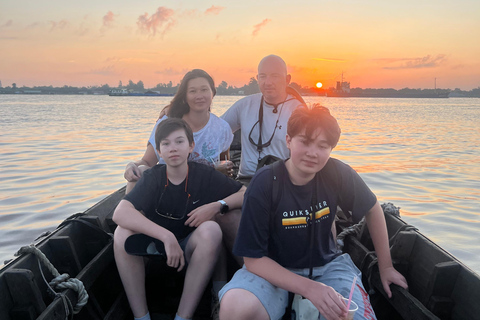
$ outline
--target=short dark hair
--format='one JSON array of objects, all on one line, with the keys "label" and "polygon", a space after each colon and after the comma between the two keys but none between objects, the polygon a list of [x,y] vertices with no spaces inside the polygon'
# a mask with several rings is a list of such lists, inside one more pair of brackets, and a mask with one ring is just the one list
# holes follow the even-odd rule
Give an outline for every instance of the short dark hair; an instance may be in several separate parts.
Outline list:
[{"label": "short dark hair", "polygon": [[194,141],[193,134],[192,130],[188,124],[182,119],[176,118],[169,118],[162,121],[157,127],[155,134],[155,146],[158,151],[159,149],[160,142],[173,132],[180,129],[184,130],[190,146]]},{"label": "short dark hair", "polygon": [[188,82],[193,79],[200,78],[205,78],[208,82],[214,97],[216,94],[216,90],[213,78],[205,71],[201,69],[193,69],[185,74],[175,95],[170,104],[169,117],[181,118],[191,110],[186,100],[188,86]]},{"label": "short dark hair", "polygon": [[326,134],[327,142],[333,149],[337,144],[340,138],[341,130],[336,119],[331,115],[329,109],[318,104],[313,104],[311,108],[307,107],[297,108],[290,117],[287,124],[287,133],[291,138],[299,134],[304,130],[307,138],[312,140],[316,138],[313,135],[318,128]]}]

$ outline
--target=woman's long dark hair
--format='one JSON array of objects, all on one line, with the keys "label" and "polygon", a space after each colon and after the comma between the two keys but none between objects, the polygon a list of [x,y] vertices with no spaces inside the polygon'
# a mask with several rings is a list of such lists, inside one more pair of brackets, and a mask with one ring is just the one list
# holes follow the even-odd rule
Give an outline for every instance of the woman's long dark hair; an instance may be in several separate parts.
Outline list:
[{"label": "woman's long dark hair", "polygon": [[175,95],[170,104],[169,117],[181,118],[191,110],[186,100],[188,82],[193,79],[200,78],[205,78],[208,82],[213,93],[215,97],[216,91],[213,78],[209,74],[203,70],[199,69],[193,69],[185,74]]}]

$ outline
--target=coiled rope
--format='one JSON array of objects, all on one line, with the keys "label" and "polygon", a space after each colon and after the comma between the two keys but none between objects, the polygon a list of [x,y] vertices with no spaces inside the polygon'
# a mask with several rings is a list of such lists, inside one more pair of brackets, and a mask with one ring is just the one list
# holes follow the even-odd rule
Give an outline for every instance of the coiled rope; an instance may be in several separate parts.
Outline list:
[{"label": "coiled rope", "polygon": [[[60,274],[48,259],[45,254],[33,245],[30,245],[19,248],[21,249],[14,255],[18,256],[29,253],[33,254],[38,258],[40,271],[47,285],[56,297],[62,298],[63,301],[67,310],[73,309],[73,314],[79,313],[83,306],[87,304],[89,296],[83,284],[83,282],[76,278],[72,278],[67,274]],[[78,294],[77,304],[73,308],[71,303],[67,297],[56,292],[55,290],[70,289],[74,290]],[[43,272],[39,262],[42,262],[46,268],[50,271],[55,278],[48,283],[43,276]]]},{"label": "coiled rope", "polygon": [[[353,225],[344,229],[342,232],[337,235],[337,245],[339,249],[343,249],[344,245],[344,241],[345,237],[349,235],[353,235],[357,236],[361,235],[365,226],[365,218],[362,218],[359,223]],[[381,206],[385,214],[389,214],[395,216],[400,217],[400,210],[399,212],[400,207],[398,207],[391,203],[383,203]],[[398,230],[397,233],[389,240],[391,241],[395,238],[399,231],[417,229],[409,225],[407,225]]]}]

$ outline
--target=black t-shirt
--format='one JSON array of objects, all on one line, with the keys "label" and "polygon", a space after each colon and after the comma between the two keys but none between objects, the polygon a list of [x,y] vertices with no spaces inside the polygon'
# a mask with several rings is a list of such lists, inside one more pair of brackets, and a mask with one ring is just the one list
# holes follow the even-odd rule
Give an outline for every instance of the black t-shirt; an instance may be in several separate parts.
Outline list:
[{"label": "black t-shirt", "polygon": [[[279,167],[278,178],[280,196],[273,194],[273,170],[271,165],[259,170],[252,180],[245,194],[242,210],[242,218],[233,251],[235,255],[254,258],[268,256],[286,268],[308,268],[311,249],[310,242],[310,228],[307,219],[312,211],[312,195],[315,184],[317,190],[315,236],[315,244],[312,257],[313,266],[322,266],[334,259],[339,253],[336,247],[331,228],[335,217],[337,205],[341,205],[343,209],[352,211],[354,221],[358,221],[376,204],[376,198],[360,177],[351,167],[336,159],[330,158],[325,166],[312,181],[302,186],[296,186],[290,181],[287,170],[283,161]],[[273,204],[273,199],[278,199],[278,204]]]},{"label": "black t-shirt", "polygon": [[[169,230],[180,240],[184,238],[196,228],[183,225],[188,218],[186,214],[198,207],[224,198],[240,190],[242,184],[228,177],[209,166],[189,161],[188,184],[186,178],[180,185],[175,185],[169,182],[167,188],[166,166],[161,163],[144,172],[141,179],[137,183],[132,191],[123,198],[132,203],[136,209],[143,212],[146,217],[161,226]],[[187,189],[185,192],[185,184],[187,184]]]}]

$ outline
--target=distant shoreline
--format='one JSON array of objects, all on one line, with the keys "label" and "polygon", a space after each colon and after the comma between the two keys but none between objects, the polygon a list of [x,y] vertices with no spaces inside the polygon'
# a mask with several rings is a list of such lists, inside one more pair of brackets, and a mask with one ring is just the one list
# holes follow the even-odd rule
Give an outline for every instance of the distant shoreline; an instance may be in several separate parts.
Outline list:
[{"label": "distant shoreline", "polygon": [[[393,95],[385,94],[381,95],[367,94],[358,95],[352,94],[331,94],[333,95],[325,94],[314,94],[309,93],[301,95],[306,97],[311,96],[322,96],[330,98],[394,98],[409,99],[425,98],[434,99],[457,98],[480,98],[480,96],[452,95],[424,95],[420,94],[416,95],[412,94],[401,95],[397,94],[391,94]],[[0,95],[64,95],[68,96],[79,95],[81,96],[86,95],[92,96],[94,95],[109,96],[109,93],[47,93],[15,92],[0,92]],[[127,97],[173,97],[173,95],[131,95],[127,96],[111,96],[113,99]],[[241,94],[217,94],[217,96],[246,96]]]}]

